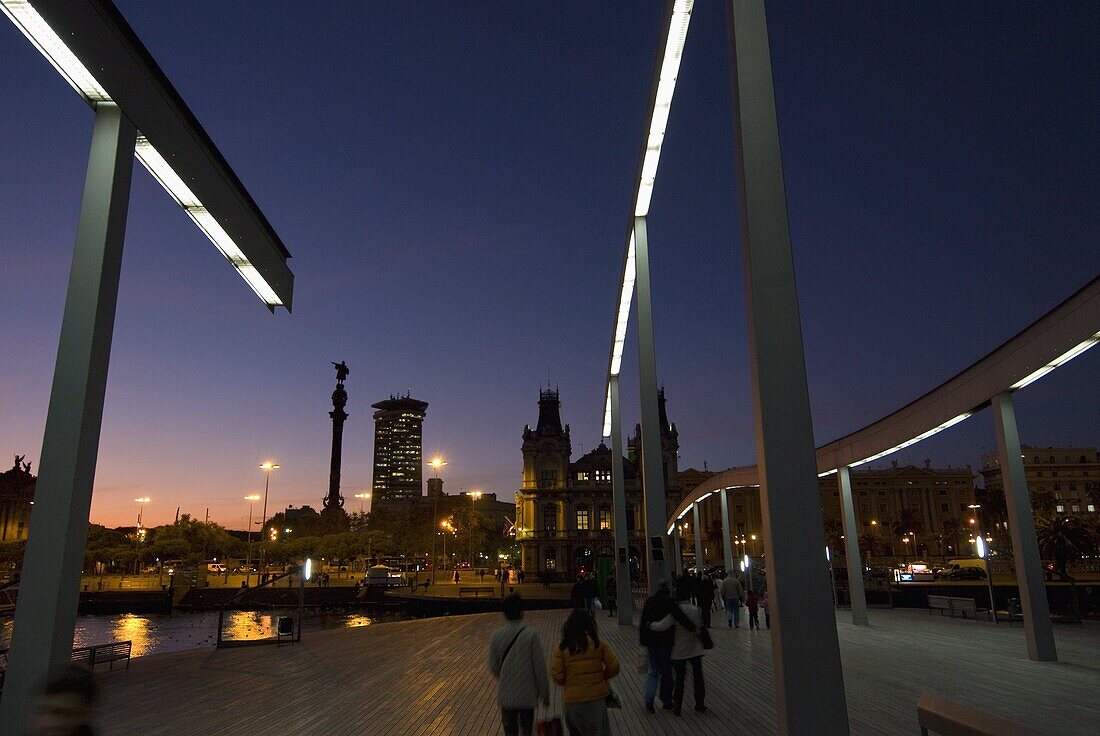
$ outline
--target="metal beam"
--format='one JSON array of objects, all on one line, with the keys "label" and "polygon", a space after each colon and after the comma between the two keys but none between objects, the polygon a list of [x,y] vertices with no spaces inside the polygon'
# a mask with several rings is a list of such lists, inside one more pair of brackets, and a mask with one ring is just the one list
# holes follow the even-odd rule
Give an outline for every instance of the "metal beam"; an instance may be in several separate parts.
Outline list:
[{"label": "metal beam", "polygon": [[0,707],[0,720],[11,733],[23,733],[29,707],[47,680],[63,671],[70,663],[100,433],[117,298],[134,155],[135,128],[114,103],[97,103],[92,140],[42,448],[41,462],[19,591],[7,677]]},{"label": "metal beam", "polygon": [[696,502],[693,506],[695,561],[697,572],[701,571],[705,561],[704,556],[702,528],[701,527],[701,519],[700,502]]},{"label": "metal beam", "polygon": [[619,625],[633,625],[633,600],[630,573],[627,510],[623,464],[621,421],[621,413],[618,375],[609,377],[609,396],[611,417],[612,482],[614,517],[613,523],[616,553],[616,598],[617,618]]},{"label": "metal beam", "polygon": [[646,217],[636,217],[634,221],[637,278],[636,283],[641,415],[641,446],[640,450],[643,488],[644,494],[648,588],[651,595],[657,591],[658,583],[668,577],[668,567],[666,537],[666,520],[668,515],[662,455],[662,429],[660,425],[652,318],[652,305]]},{"label": "metal beam", "polygon": [[998,446],[998,454],[1006,504],[1008,526],[1011,536],[1016,574],[1020,594],[1022,614],[1029,659],[1039,661],[1058,661],[1041,560],[1036,537],[1033,513],[1022,457],[1011,392],[1006,391],[994,397],[992,403]]},{"label": "metal beam", "polygon": [[863,577],[863,570],[858,542],[858,529],[856,522],[849,467],[840,467],[837,472],[837,476],[842,508],[843,531],[845,539],[845,547],[849,586],[849,594],[851,601],[852,620],[854,625],[868,625],[868,616]]},{"label": "metal beam", "polygon": [[731,576],[734,572],[734,562],[728,503],[728,491],[725,487],[718,490],[721,509],[721,518],[723,534],[723,557],[725,566],[726,574]]},{"label": "metal beam", "polygon": [[772,646],[779,733],[785,736],[837,736],[850,733],[835,617],[820,561],[825,545],[804,354],[794,275],[766,19],[762,0],[727,0],[727,22],[740,200],[740,217],[749,327],[749,345],[768,580],[772,614]]}]

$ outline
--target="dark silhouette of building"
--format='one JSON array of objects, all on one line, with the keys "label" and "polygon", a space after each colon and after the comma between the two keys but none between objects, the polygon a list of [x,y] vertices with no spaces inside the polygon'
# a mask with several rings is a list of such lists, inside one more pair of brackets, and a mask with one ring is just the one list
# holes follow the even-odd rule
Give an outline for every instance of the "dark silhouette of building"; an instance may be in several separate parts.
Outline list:
[{"label": "dark silhouette of building", "polygon": [[30,463],[22,463],[22,456],[16,456],[14,468],[0,474],[0,541],[26,540],[37,477],[30,473]]},{"label": "dark silhouette of building", "polygon": [[422,427],[428,403],[413,399],[407,394],[373,404],[375,425],[372,508],[382,509],[406,506],[416,503],[423,495]]}]

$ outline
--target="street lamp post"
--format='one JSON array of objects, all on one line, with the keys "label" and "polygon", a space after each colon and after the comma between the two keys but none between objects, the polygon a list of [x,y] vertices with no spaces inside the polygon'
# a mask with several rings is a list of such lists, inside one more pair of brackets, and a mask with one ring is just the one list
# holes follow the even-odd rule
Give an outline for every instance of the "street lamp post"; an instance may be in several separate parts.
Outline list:
[{"label": "street lamp post", "polygon": [[474,522],[475,516],[475,503],[482,495],[482,491],[470,491],[469,494],[471,502],[471,516],[468,530],[469,540],[468,548],[469,550],[469,558],[471,569],[473,569],[473,535],[475,526]]},{"label": "street lamp post", "polygon": [[360,493],[356,493],[354,497],[360,500],[360,513],[363,514],[364,512],[364,505],[365,501],[371,498],[371,492],[362,492]]},{"label": "street lamp post", "polygon": [[133,500],[139,504],[139,510],[137,518],[137,527],[139,530],[142,526],[143,512],[143,508],[145,504],[150,503],[151,499],[148,497],[142,497],[140,498],[136,498]]},{"label": "street lamp post", "polygon": [[252,494],[245,497],[245,500],[249,501],[249,508],[248,529],[247,542],[246,577],[245,582],[247,587],[250,575],[252,546],[253,504],[261,498],[258,494]]},{"label": "street lamp post", "polygon": [[[438,560],[436,554],[436,538],[438,531],[432,536],[432,569],[431,586],[436,584],[435,574],[438,564]],[[435,470],[435,476],[438,480],[440,469],[448,463],[442,457],[436,456],[427,464]],[[438,517],[438,493],[433,496],[433,525]]]},{"label": "street lamp post", "polygon": [[975,537],[976,549],[979,557],[983,560],[987,581],[990,604],[990,614],[995,624],[999,622],[997,617],[991,568],[988,557],[988,549],[980,521],[980,512],[981,504],[971,504],[967,507],[975,511],[975,517],[969,521],[976,526],[977,533]]},{"label": "street lamp post", "polygon": [[[271,473],[280,467],[277,463],[267,461],[258,466],[266,473],[263,512],[263,516],[261,522],[261,529],[266,523],[267,517],[266,513],[267,509],[269,488]],[[266,544],[261,550],[261,570],[266,570]]]}]

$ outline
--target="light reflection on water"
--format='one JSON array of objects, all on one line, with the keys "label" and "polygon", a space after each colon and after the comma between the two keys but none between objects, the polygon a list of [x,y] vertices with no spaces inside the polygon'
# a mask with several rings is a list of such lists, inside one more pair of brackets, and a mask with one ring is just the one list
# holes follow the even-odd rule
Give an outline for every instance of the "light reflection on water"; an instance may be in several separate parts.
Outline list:
[{"label": "light reflection on water", "polygon": [[[217,638],[218,611],[198,613],[177,613],[171,616],[160,614],[127,614],[78,616],[74,633],[74,647],[129,640],[133,642],[132,657],[214,646]],[[274,637],[277,616],[293,614],[289,611],[272,613],[251,611],[226,611],[223,632],[223,639],[254,639]],[[306,615],[303,622],[303,633],[328,629],[360,627],[375,623],[377,619],[358,613]],[[12,619],[8,617],[0,621],[0,650],[10,647]]]}]

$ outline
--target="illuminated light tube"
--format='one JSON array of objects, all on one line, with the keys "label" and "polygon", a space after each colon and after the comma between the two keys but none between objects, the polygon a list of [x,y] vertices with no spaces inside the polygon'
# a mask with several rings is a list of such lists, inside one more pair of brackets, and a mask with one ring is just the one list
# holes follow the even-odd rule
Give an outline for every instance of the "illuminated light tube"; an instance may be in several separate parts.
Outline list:
[{"label": "illuminated light tube", "polygon": [[1014,384],[1010,385],[1010,390],[1019,390],[1034,382],[1083,353],[1100,342],[1100,331],[1066,352]]},{"label": "illuminated light tube", "polygon": [[662,60],[653,107],[650,117],[646,147],[636,194],[635,216],[645,216],[649,209],[676,82],[691,16],[694,0],[677,0],[673,8]]},{"label": "illuminated light tube", "polygon": [[83,64],[27,0],[0,0],[0,7],[14,24],[42,54],[70,85],[88,102],[112,101],[106,91]]},{"label": "illuminated light tube", "polygon": [[250,287],[267,305],[280,306],[284,303],[241,250],[232,238],[202,204],[198,198],[175,171],[143,135],[139,135],[135,144],[135,155],[155,179],[184,210],[224,257],[234,266]]},{"label": "illuminated light tube", "polygon": [[851,467],[868,463],[915,444],[957,424],[972,416],[972,412],[967,412],[957,416],[952,419],[913,438],[891,448],[871,456],[850,464]]},{"label": "illuminated light tube", "polygon": [[817,477],[822,478],[837,473],[837,469],[833,469],[820,473],[819,472]]},{"label": "illuminated light tube", "polygon": [[705,494],[698,499],[697,498],[696,503],[700,502],[706,499],[712,495],[713,495],[714,491],[712,491]]},{"label": "illuminated light tube", "polygon": [[137,158],[148,171],[179,205],[184,208],[202,207],[202,203],[161,155],[152,145],[144,135],[138,134],[135,145],[135,154]]}]

